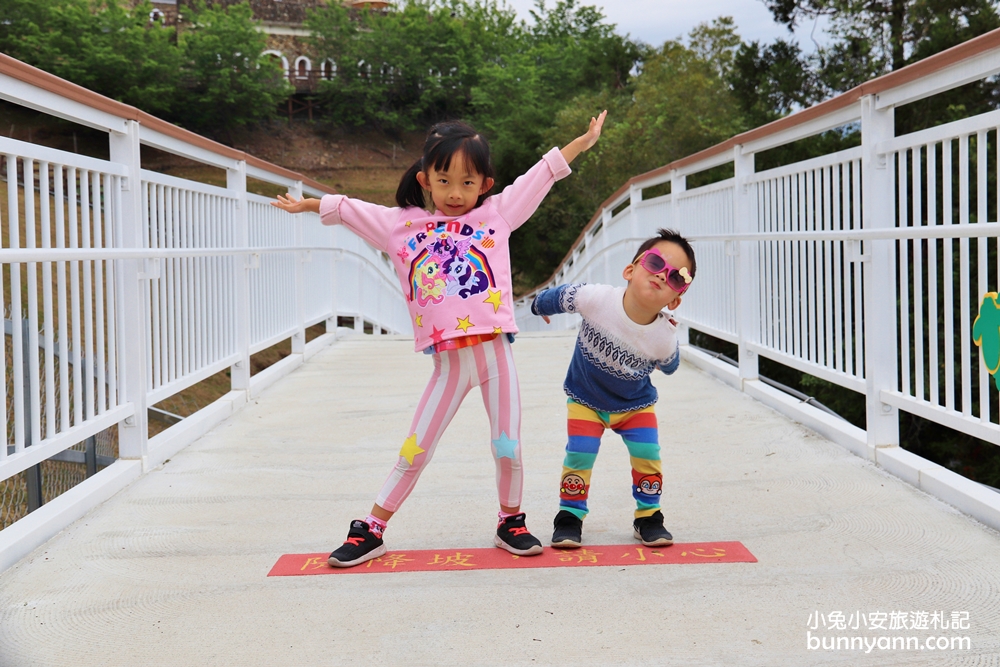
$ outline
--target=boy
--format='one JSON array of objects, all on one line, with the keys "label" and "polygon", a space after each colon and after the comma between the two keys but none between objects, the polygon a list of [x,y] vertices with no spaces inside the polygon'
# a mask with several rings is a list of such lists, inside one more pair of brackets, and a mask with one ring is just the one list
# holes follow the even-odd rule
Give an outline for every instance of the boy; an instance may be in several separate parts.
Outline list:
[{"label": "boy", "polygon": [[605,428],[610,428],[623,437],[632,463],[633,495],[637,504],[633,526],[634,537],[650,548],[672,544],[672,536],[664,527],[660,504],[662,475],[654,407],[658,393],[648,377],[655,367],[671,375],[679,364],[679,350],[675,334],[676,326],[661,309],[676,310],[696,271],[694,251],[688,241],[674,231],[660,229],[656,237],[644,241],[622,275],[628,284],[625,288],[602,285],[572,284],[541,291],[532,302],[532,312],[549,322],[549,314],[579,313],[584,317],[564,386],[568,399],[568,439],[560,488],[560,509],[554,520],[553,548],[579,548],[582,543],[582,523],[588,511],[587,502],[591,473]]}]

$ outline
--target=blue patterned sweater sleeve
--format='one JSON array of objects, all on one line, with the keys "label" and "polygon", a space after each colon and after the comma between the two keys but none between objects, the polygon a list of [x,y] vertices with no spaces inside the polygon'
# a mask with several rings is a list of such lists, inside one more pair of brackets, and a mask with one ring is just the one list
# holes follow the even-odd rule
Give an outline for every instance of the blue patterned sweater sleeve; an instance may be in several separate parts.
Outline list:
[{"label": "blue patterned sweater sleeve", "polygon": [[576,313],[576,293],[581,285],[575,284],[566,284],[553,288],[544,290],[534,297],[531,307],[531,311],[534,315],[549,316],[561,313]]},{"label": "blue patterned sweater sleeve", "polygon": [[664,373],[669,375],[674,373],[677,369],[680,361],[679,346],[677,346],[673,354],[668,359],[657,362],[656,367]]}]

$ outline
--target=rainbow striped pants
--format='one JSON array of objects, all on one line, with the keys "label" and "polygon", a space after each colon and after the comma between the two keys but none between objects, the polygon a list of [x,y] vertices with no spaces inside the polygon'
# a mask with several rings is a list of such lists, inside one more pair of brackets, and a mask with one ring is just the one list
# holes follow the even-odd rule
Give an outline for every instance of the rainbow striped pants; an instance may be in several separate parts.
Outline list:
[{"label": "rainbow striped pants", "polygon": [[587,505],[592,469],[599,450],[602,436],[607,427],[621,436],[629,452],[632,470],[632,492],[637,504],[635,518],[650,516],[659,510],[662,485],[662,470],[659,451],[657,421],[653,406],[623,413],[612,413],[593,410],[569,398],[568,403],[568,437],[560,487],[560,509],[568,511],[583,519],[588,511]]}]

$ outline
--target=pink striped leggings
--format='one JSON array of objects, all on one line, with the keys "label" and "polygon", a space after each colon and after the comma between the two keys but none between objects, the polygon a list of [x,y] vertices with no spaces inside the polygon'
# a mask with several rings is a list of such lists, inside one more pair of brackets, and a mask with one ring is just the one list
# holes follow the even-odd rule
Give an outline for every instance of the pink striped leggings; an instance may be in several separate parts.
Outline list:
[{"label": "pink striped leggings", "polygon": [[467,394],[475,386],[479,385],[491,426],[491,448],[496,464],[496,479],[500,504],[507,507],[518,507],[521,501],[523,478],[520,442],[520,398],[518,381],[510,343],[505,334],[494,339],[468,347],[434,354],[434,371],[420,401],[410,429],[410,434],[403,444],[398,461],[385,482],[376,500],[379,506],[391,512],[397,511],[414,487],[421,472],[433,455],[437,443]]}]

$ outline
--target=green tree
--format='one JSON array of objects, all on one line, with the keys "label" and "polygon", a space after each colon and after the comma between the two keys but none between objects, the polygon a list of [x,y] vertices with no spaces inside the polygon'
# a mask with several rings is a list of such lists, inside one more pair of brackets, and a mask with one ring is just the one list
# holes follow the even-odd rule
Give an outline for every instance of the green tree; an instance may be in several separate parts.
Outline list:
[{"label": "green tree", "polygon": [[749,128],[758,127],[786,115],[797,108],[805,108],[817,101],[818,93],[814,74],[811,70],[798,45],[780,39],[763,47],[759,42],[742,43],[734,56],[732,65],[726,78]]},{"label": "green tree", "polygon": [[513,11],[500,6],[493,0],[461,1],[412,0],[393,11],[353,11],[334,2],[311,12],[306,22],[313,33],[312,43],[318,57],[336,62],[337,74],[331,80],[322,82],[321,98],[328,116],[334,123],[352,125],[371,125],[387,131],[411,130],[442,118],[461,116],[468,114],[472,90],[478,82],[480,69],[496,62],[501,54],[516,49],[518,31]]},{"label": "green tree", "polygon": [[834,38],[833,45],[819,50],[819,71],[831,90],[837,92],[843,91],[881,74],[894,70],[994,29],[999,25],[995,2],[985,0],[763,0],[777,21],[791,28],[803,21],[823,16],[829,19],[829,32]]},{"label": "green tree", "polygon": [[745,124],[736,100],[723,77],[727,70],[719,65],[718,56],[740,42],[731,23],[717,22],[695,28],[692,47],[678,41],[668,41],[658,50],[647,55],[637,77],[622,89],[605,89],[577,96],[556,114],[554,125],[544,133],[543,145],[565,145],[585,128],[590,117],[605,109],[610,110],[601,139],[593,149],[581,155],[573,165],[575,175],[557,184],[541,205],[537,214],[511,238],[512,256],[518,258],[516,277],[519,289],[526,290],[547,279],[601,203],[631,177],[721,142],[742,130]]},{"label": "green tree", "polygon": [[281,67],[262,55],[266,47],[266,36],[257,30],[249,4],[245,2],[223,8],[209,7],[200,1],[184,10],[190,18],[187,28],[182,31],[179,42],[185,63],[182,75],[183,88],[174,118],[178,123],[195,130],[224,135],[232,128],[261,120],[272,116],[281,102],[292,92],[290,84],[283,78]]},{"label": "green tree", "polygon": [[182,58],[174,43],[174,32],[150,21],[151,4],[142,2],[129,10],[115,0],[6,0],[4,4],[4,20],[0,22],[0,51],[79,85],[157,115],[169,116],[175,104]]}]

